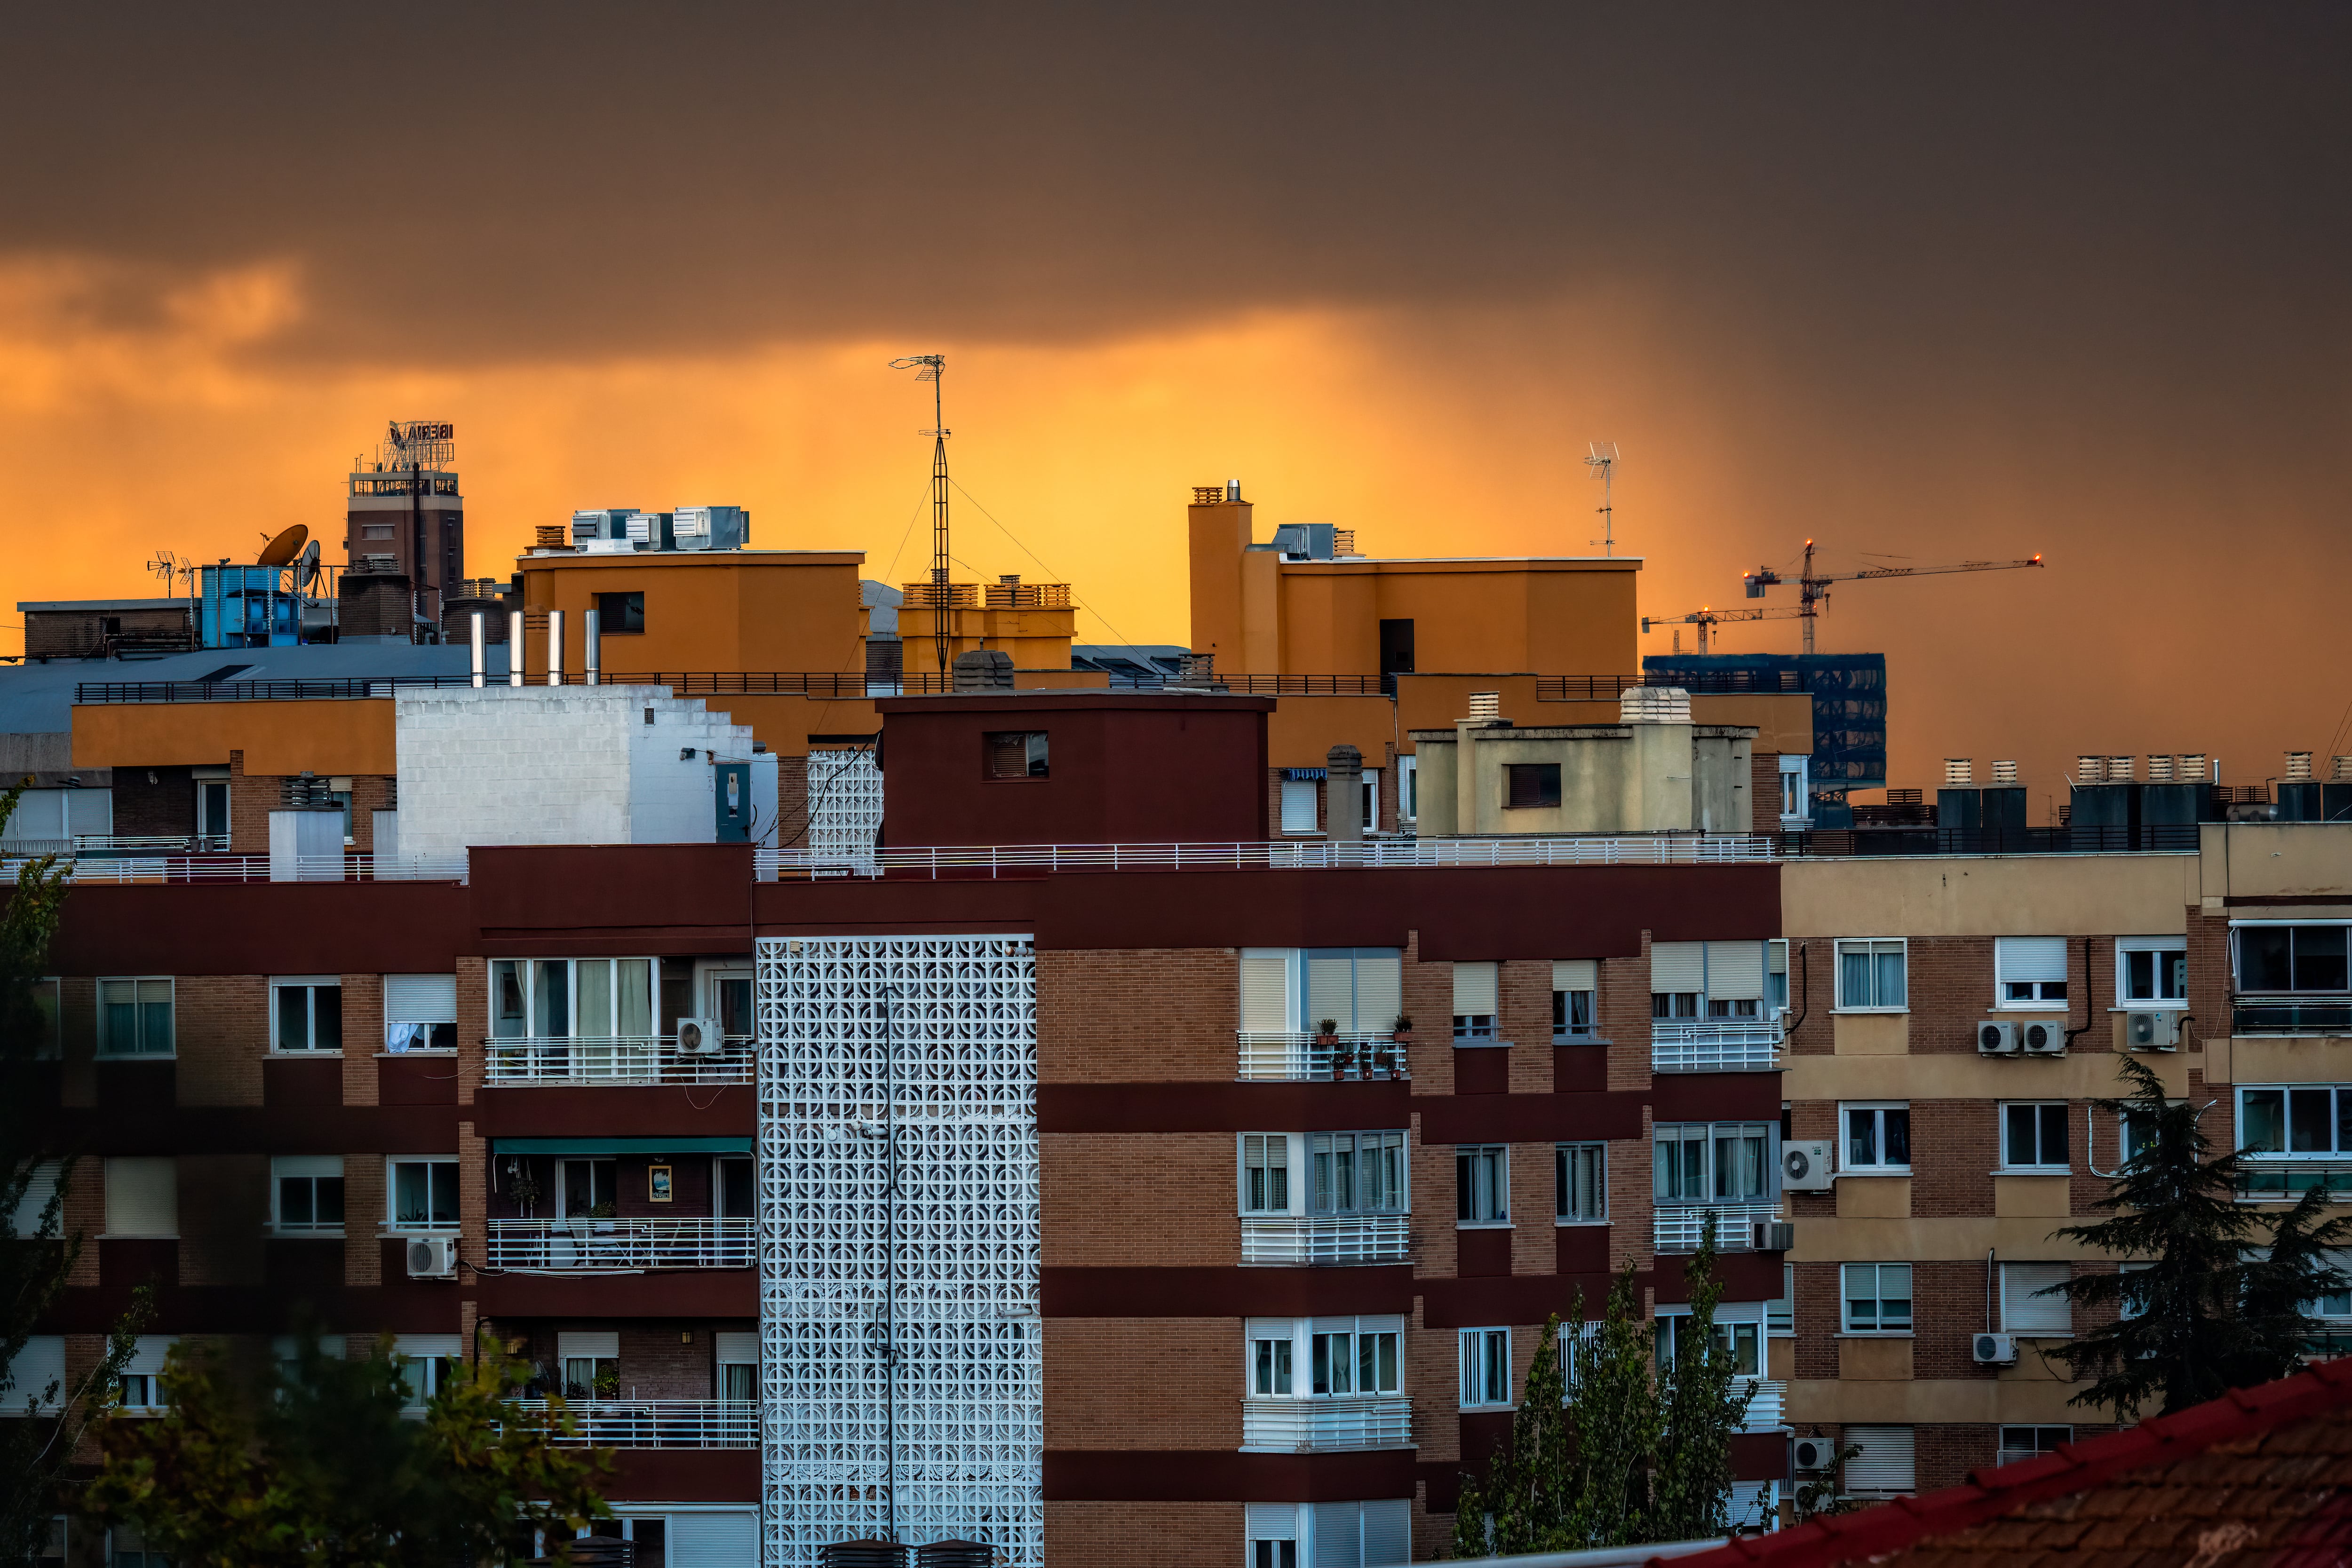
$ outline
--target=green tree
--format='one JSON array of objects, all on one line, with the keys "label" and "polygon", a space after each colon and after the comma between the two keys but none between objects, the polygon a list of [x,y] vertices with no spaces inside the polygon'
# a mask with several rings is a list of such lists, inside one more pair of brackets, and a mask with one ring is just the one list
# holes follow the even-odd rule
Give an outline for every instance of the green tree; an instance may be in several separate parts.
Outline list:
[{"label": "green tree", "polygon": [[1582,1331],[1564,1341],[1557,1316],[1544,1325],[1507,1448],[1495,1456],[1485,1479],[1463,1477],[1453,1549],[1460,1556],[1583,1549],[1695,1538],[1725,1531],[1732,1485],[1728,1446],[1756,1390],[1753,1380],[1740,1385],[1731,1350],[1716,1333],[1714,1315],[1721,1295],[1711,1221],[1697,1253],[1685,1266],[1693,1312],[1657,1328],[1643,1321],[1631,1268],[1614,1279],[1601,1322],[1584,1327],[1580,1294],[1572,1308]]},{"label": "green tree", "polygon": [[2275,1223],[2268,1225],[2237,1198],[2245,1171],[2241,1151],[2214,1153],[2192,1103],[2168,1101],[2160,1079],[2142,1061],[2126,1056],[2119,1063],[2131,1096],[2095,1103],[2100,1111],[2123,1119],[2134,1146],[2095,1207],[2110,1218],[2053,1232],[2136,1264],[2126,1270],[2079,1276],[2052,1289],[2078,1305],[2114,1307],[2116,1316],[2053,1353],[2091,1385],[2069,1402],[2109,1408],[2126,1422],[2150,1403],[2169,1413],[2292,1371],[2320,1325],[2307,1312],[2312,1297],[2344,1289],[2344,1274],[2326,1260],[2326,1249],[2352,1239],[2352,1221],[2323,1218],[2324,1192],[2311,1192]]},{"label": "green tree", "polygon": [[102,1519],[139,1525],[152,1547],[183,1568],[444,1568],[452,1562],[492,1560],[525,1528],[547,1529],[566,1540],[591,1519],[609,1515],[598,1488],[612,1468],[611,1452],[558,1446],[573,1427],[559,1399],[545,1418],[510,1407],[525,1375],[484,1335],[475,1362],[459,1366],[418,1420],[404,1418],[405,1377],[386,1340],[373,1357],[322,1354],[315,1333],[305,1333],[290,1366],[240,1367],[220,1354],[175,1346],[164,1377],[170,1407],[154,1419],[114,1421],[103,1436],[105,1460],[86,1500]]}]

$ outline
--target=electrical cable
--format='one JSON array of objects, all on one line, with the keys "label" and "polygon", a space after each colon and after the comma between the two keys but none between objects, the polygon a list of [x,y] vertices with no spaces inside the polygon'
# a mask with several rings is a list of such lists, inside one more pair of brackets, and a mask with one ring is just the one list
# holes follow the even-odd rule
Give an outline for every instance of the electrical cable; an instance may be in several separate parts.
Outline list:
[{"label": "electrical cable", "polygon": [[[1060,575],[1015,536],[963,486],[951,477],[950,483],[954,488],[962,493],[972,505],[978,510],[1052,578],[1060,579]],[[1125,633],[1099,612],[1096,611],[1073,592],[1073,601],[1097,619],[1119,640],[1120,643],[1132,646]]]}]

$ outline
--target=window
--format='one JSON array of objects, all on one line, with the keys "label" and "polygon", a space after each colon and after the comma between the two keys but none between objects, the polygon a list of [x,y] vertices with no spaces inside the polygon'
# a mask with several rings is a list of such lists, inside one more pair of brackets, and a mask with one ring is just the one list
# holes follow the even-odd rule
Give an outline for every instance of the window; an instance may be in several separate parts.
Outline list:
[{"label": "window", "polygon": [[1726,1202],[1760,1204],[1771,1197],[1770,1176],[1775,1165],[1769,1155],[1777,1129],[1766,1124],[1666,1124],[1654,1128],[1654,1198],[1661,1205],[1689,1207]]},{"label": "window", "polygon": [[170,1056],[173,1051],[173,981],[169,977],[101,979],[98,982],[100,1021],[99,1055],[110,1057]]},{"label": "window", "polygon": [[342,1045],[341,982],[339,977],[277,977],[270,982],[274,1050],[278,1051],[340,1051]]},{"label": "window", "polygon": [[[44,1215],[51,1202],[57,1199],[63,1162],[46,1161],[34,1165],[25,1177],[26,1184],[12,1216],[8,1216],[8,1234],[28,1239],[41,1235]],[[60,1200],[55,1228],[49,1233],[51,1239],[62,1234],[62,1204]]]},{"label": "window", "polygon": [[1842,1265],[1843,1328],[1848,1333],[1909,1333],[1913,1327],[1912,1266],[1906,1263],[1847,1263]]},{"label": "window", "polygon": [[1457,1199],[1457,1223],[1463,1225],[1507,1224],[1509,1220],[1508,1155],[1507,1145],[1464,1145],[1456,1150]]},{"label": "window", "polygon": [[1453,1034],[1457,1040],[1490,1041],[1495,1039],[1498,999],[1498,966],[1493,962],[1457,962],[1453,965]]},{"label": "window", "polygon": [[1899,1011],[1907,1009],[1906,950],[1903,939],[1885,940],[1839,940],[1835,945],[1837,962],[1837,1007],[1841,1011],[1868,1010]]},{"label": "window", "polygon": [[168,1394],[163,1376],[176,1335],[142,1335],[137,1338],[131,1354],[118,1375],[117,1388],[121,1406],[131,1413],[151,1414],[168,1405]]},{"label": "window", "polygon": [[614,1218],[617,1197],[617,1161],[609,1157],[570,1157],[558,1160],[559,1215],[565,1218]]},{"label": "window", "polygon": [[2014,1463],[2055,1451],[2060,1446],[2073,1442],[2073,1428],[2069,1426],[2003,1426],[1999,1428],[1998,1463]]},{"label": "window", "polygon": [[280,1234],[341,1234],[344,1224],[344,1176],[341,1155],[320,1156],[275,1156],[272,1160],[272,1226]]},{"label": "window", "polygon": [[1557,809],[1561,803],[1560,768],[1558,763],[1505,764],[1507,809]]},{"label": "window", "polygon": [[648,958],[593,959],[495,960],[489,967],[493,1035],[499,1038],[648,1040],[654,1036],[654,961]]},{"label": "window", "polygon": [[1765,1303],[1765,1314],[1768,1334],[1777,1337],[1793,1336],[1795,1331],[1794,1319],[1795,1313],[1794,1265],[1784,1262],[1782,1285],[1780,1296]]},{"label": "window", "polygon": [[1360,824],[1362,831],[1369,834],[1381,831],[1380,770],[1376,768],[1365,768],[1360,778],[1362,793],[1362,817]]},{"label": "window", "polygon": [[1908,1174],[1910,1165],[1907,1104],[1898,1103],[1849,1103],[1840,1106],[1843,1133],[1841,1159],[1841,1170],[1861,1173]]},{"label": "window", "polygon": [[2072,1333],[2071,1301],[2058,1291],[2072,1276],[2069,1263],[2041,1263],[2004,1262],[2000,1265],[2001,1322],[2004,1332],[2026,1336],[2063,1337]]},{"label": "window", "polygon": [[1780,792],[1780,815],[1783,828],[1801,828],[1809,825],[1808,772],[1809,758],[1804,755],[1781,754],[1777,758]]},{"label": "window", "polygon": [[1342,1034],[1386,1034],[1393,1029],[1402,1009],[1402,951],[1384,948],[1305,949],[1301,955],[1305,979],[1305,1018],[1290,1027],[1319,1028],[1322,1019],[1332,1019]]},{"label": "window", "polygon": [[2258,1154],[2320,1155],[2352,1153],[2352,1085],[2298,1085],[2239,1089],[2239,1145]]},{"label": "window", "polygon": [[2187,1006],[2185,939],[2178,937],[2127,937],[2116,939],[2116,998],[2119,1006],[2137,1004],[2148,1007]]},{"label": "window", "polygon": [[1512,1403],[1510,1334],[1508,1327],[1467,1329],[1459,1330],[1460,1405],[1465,1409],[1507,1406]]},{"label": "window", "polygon": [[1319,790],[1316,781],[1292,779],[1282,781],[1280,788],[1280,831],[1286,833],[1316,833],[1319,826],[1318,803]]},{"label": "window", "polygon": [[607,591],[595,594],[598,614],[598,632],[600,636],[638,634],[645,632],[645,594],[641,591]]},{"label": "window", "polygon": [[1553,964],[1552,998],[1553,1033],[1556,1040],[1591,1038],[1594,1033],[1597,963],[1592,960],[1565,960]]},{"label": "window", "polygon": [[[1753,1315],[1759,1311],[1755,1305],[1725,1306],[1713,1324],[1715,1343],[1728,1355],[1735,1377],[1756,1378],[1762,1375],[1762,1323]],[[1661,1307],[1657,1310],[1653,1358],[1661,1371],[1671,1371],[1681,1349],[1689,1343],[1693,1326],[1692,1314],[1687,1307]],[[1732,1313],[1744,1314],[1738,1317],[1721,1315]]]},{"label": "window", "polygon": [[[454,974],[390,975],[383,976],[386,1051],[396,1052],[418,1050],[455,1050],[457,1042],[456,983]],[[512,964],[498,966],[512,969]]]},{"label": "window", "polygon": [[1319,1133],[1307,1135],[1311,1177],[1309,1198],[1310,1213],[1402,1213],[1406,1207],[1406,1133],[1401,1130],[1356,1133]]},{"label": "window", "polygon": [[2341,925],[2248,925],[2235,928],[2237,988],[2243,992],[2302,993],[2306,992],[2344,993],[2347,988],[2347,927]]},{"label": "window", "polygon": [[1033,731],[1025,732],[989,732],[985,737],[986,776],[992,779],[1040,779],[1049,777],[1047,732]]},{"label": "window", "polygon": [[1880,1496],[1906,1495],[1916,1490],[1915,1433],[1911,1427],[1846,1425],[1843,1429],[1843,1443],[1862,1450],[1845,1462],[1843,1471],[1843,1490],[1852,1494]]},{"label": "window", "polygon": [[393,1354],[400,1369],[410,1408],[420,1406],[443,1393],[455,1378],[462,1342],[457,1334],[396,1334],[394,1339]]},{"label": "window", "polygon": [[1286,1214],[1290,1213],[1289,1135],[1281,1134],[1242,1135],[1241,1208],[1246,1214]]},{"label": "window", "polygon": [[231,784],[225,779],[199,779],[194,783],[196,802],[195,817],[197,831],[208,848],[222,849],[227,847],[231,835],[229,807]]},{"label": "window", "polygon": [[1759,940],[1654,943],[1651,951],[1653,1018],[1659,1020],[1757,1019],[1763,1016],[1767,993],[1767,944]]},{"label": "window", "polygon": [[1254,1334],[1251,1343],[1251,1394],[1262,1397],[1291,1396],[1295,1391],[1293,1357],[1295,1336],[1286,1325],[1277,1333]]},{"label": "window", "polygon": [[747,1219],[756,1218],[753,1163],[750,1157],[720,1156],[716,1161],[717,1189],[719,1199],[719,1212],[721,1218]]},{"label": "window", "polygon": [[1556,1221],[1564,1224],[1604,1223],[1607,1219],[1606,1145],[1594,1143],[1564,1143],[1556,1145]]},{"label": "window", "polygon": [[754,1331],[719,1331],[713,1334],[718,1372],[719,1397],[727,1403],[751,1404],[757,1400],[758,1333]]},{"label": "window", "polygon": [[171,1238],[177,1236],[176,1161],[170,1156],[110,1156],[105,1161],[106,1203],[106,1237]]},{"label": "window", "polygon": [[458,1223],[458,1162],[454,1158],[396,1158],[388,1161],[390,1178],[387,1184],[387,1224],[401,1230],[455,1229]]},{"label": "window", "polygon": [[161,1552],[149,1549],[143,1532],[135,1526],[124,1523],[113,1525],[108,1531],[108,1568],[171,1568],[170,1560]]},{"label": "window", "polygon": [[1767,943],[1767,971],[1765,982],[1765,1002],[1774,1015],[1785,1014],[1789,1004],[1788,943],[1786,939],[1774,939]]},{"label": "window", "polygon": [[1399,811],[1401,818],[1408,821],[1417,820],[1417,791],[1418,780],[1417,756],[1406,755],[1397,758],[1399,780]]},{"label": "window", "polygon": [[709,995],[711,1015],[719,1019],[722,1034],[731,1039],[750,1040],[757,1030],[753,1008],[754,977],[751,972],[717,972],[709,977]]},{"label": "window", "polygon": [[2001,1129],[2001,1162],[2003,1170],[2064,1172],[2069,1166],[2065,1103],[2004,1103],[2000,1108]]},{"label": "window", "polygon": [[1311,1392],[1317,1396],[1341,1396],[1360,1395],[1395,1394],[1399,1389],[1399,1332],[1392,1330],[1373,1331],[1360,1325],[1340,1330],[1324,1330],[1323,1320],[1317,1320],[1310,1340]]},{"label": "window", "polygon": [[1996,1007],[2007,1009],[2063,1008],[2068,998],[2066,943],[2063,937],[2001,937],[1996,939]]}]

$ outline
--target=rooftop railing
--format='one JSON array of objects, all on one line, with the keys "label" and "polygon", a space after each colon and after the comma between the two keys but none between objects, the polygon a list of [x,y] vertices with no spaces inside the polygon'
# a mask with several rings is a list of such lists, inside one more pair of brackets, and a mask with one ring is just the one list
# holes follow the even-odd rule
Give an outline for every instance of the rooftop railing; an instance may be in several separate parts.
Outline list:
[{"label": "rooftop railing", "polygon": [[[289,862],[275,862],[269,855],[151,855],[135,851],[93,853],[79,851],[61,862],[74,884],[388,882],[464,882],[467,873],[467,856],[379,856],[360,853],[295,857]],[[27,860],[0,857],[0,878],[13,882]]]},{"label": "rooftop railing", "polygon": [[659,1037],[490,1038],[483,1040],[486,1084],[489,1086],[675,1085],[751,1083],[754,1077],[754,1048],[750,1035],[730,1037],[717,1052],[693,1053],[679,1051],[674,1040]]},{"label": "rooftop railing", "polygon": [[1291,870],[1637,864],[1713,864],[1767,862],[1774,858],[1770,839],[1758,835],[1686,833],[1560,837],[1393,839],[1339,844],[1322,841],[1278,841],[1213,843],[1028,844],[870,850],[848,857],[803,850],[760,850],[754,857],[761,881],[834,877],[973,878],[1040,872],[1264,868]]},{"label": "rooftop railing", "polygon": [[757,1260],[752,1218],[690,1218],[546,1220],[491,1218],[488,1223],[486,1267],[515,1272],[604,1273],[680,1270],[749,1269]]},{"label": "rooftop railing", "polygon": [[1243,1451],[1276,1452],[1309,1452],[1412,1448],[1411,1400],[1391,1396],[1358,1397],[1244,1398]]}]

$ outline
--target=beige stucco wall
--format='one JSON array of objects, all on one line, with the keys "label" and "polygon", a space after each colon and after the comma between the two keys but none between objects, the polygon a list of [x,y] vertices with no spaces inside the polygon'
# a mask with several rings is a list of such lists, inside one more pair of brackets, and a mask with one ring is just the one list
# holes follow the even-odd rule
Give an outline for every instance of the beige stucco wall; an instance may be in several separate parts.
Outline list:
[{"label": "beige stucco wall", "polygon": [[[1788,1056],[1782,1082],[1784,1096],[1790,1101],[1943,1100],[1994,1101],[2022,1098],[2081,1100],[2116,1095],[2120,1084],[2120,1052],[2079,1049],[2052,1058],[1989,1057],[1969,1053],[1836,1055],[1801,1054]],[[2156,1071],[2170,1094],[2187,1095],[2189,1071],[2203,1067],[2199,1051],[2141,1053],[2135,1058]]]},{"label": "beige stucco wall", "polygon": [[[1454,729],[1453,737],[1424,730],[1415,739],[1420,760],[1420,828],[1424,834],[1559,834],[1691,830],[1702,815],[1714,831],[1748,831],[1751,739],[1745,735],[1680,724],[1634,724],[1580,727]],[[1526,763],[1557,763],[1561,772],[1561,804],[1556,809],[1506,809],[1505,767]],[[1475,737],[1465,748],[1458,737]]]},{"label": "beige stucco wall", "polygon": [[1784,933],[1792,937],[2171,935],[2186,931],[2186,909],[2198,902],[2198,857],[2180,854],[1919,857],[1791,862],[1782,869]]},{"label": "beige stucco wall", "polygon": [[[2240,823],[2206,825],[2200,832],[2201,896],[2217,902],[2206,906],[2218,910],[2223,898],[2273,898],[2309,894],[2323,902],[2352,897],[2352,830],[2341,823]],[[2242,906],[2232,913],[2250,917],[2284,918],[2299,911],[2277,908],[2248,909]],[[2342,909],[2327,911],[2332,917],[2342,918]]]}]

